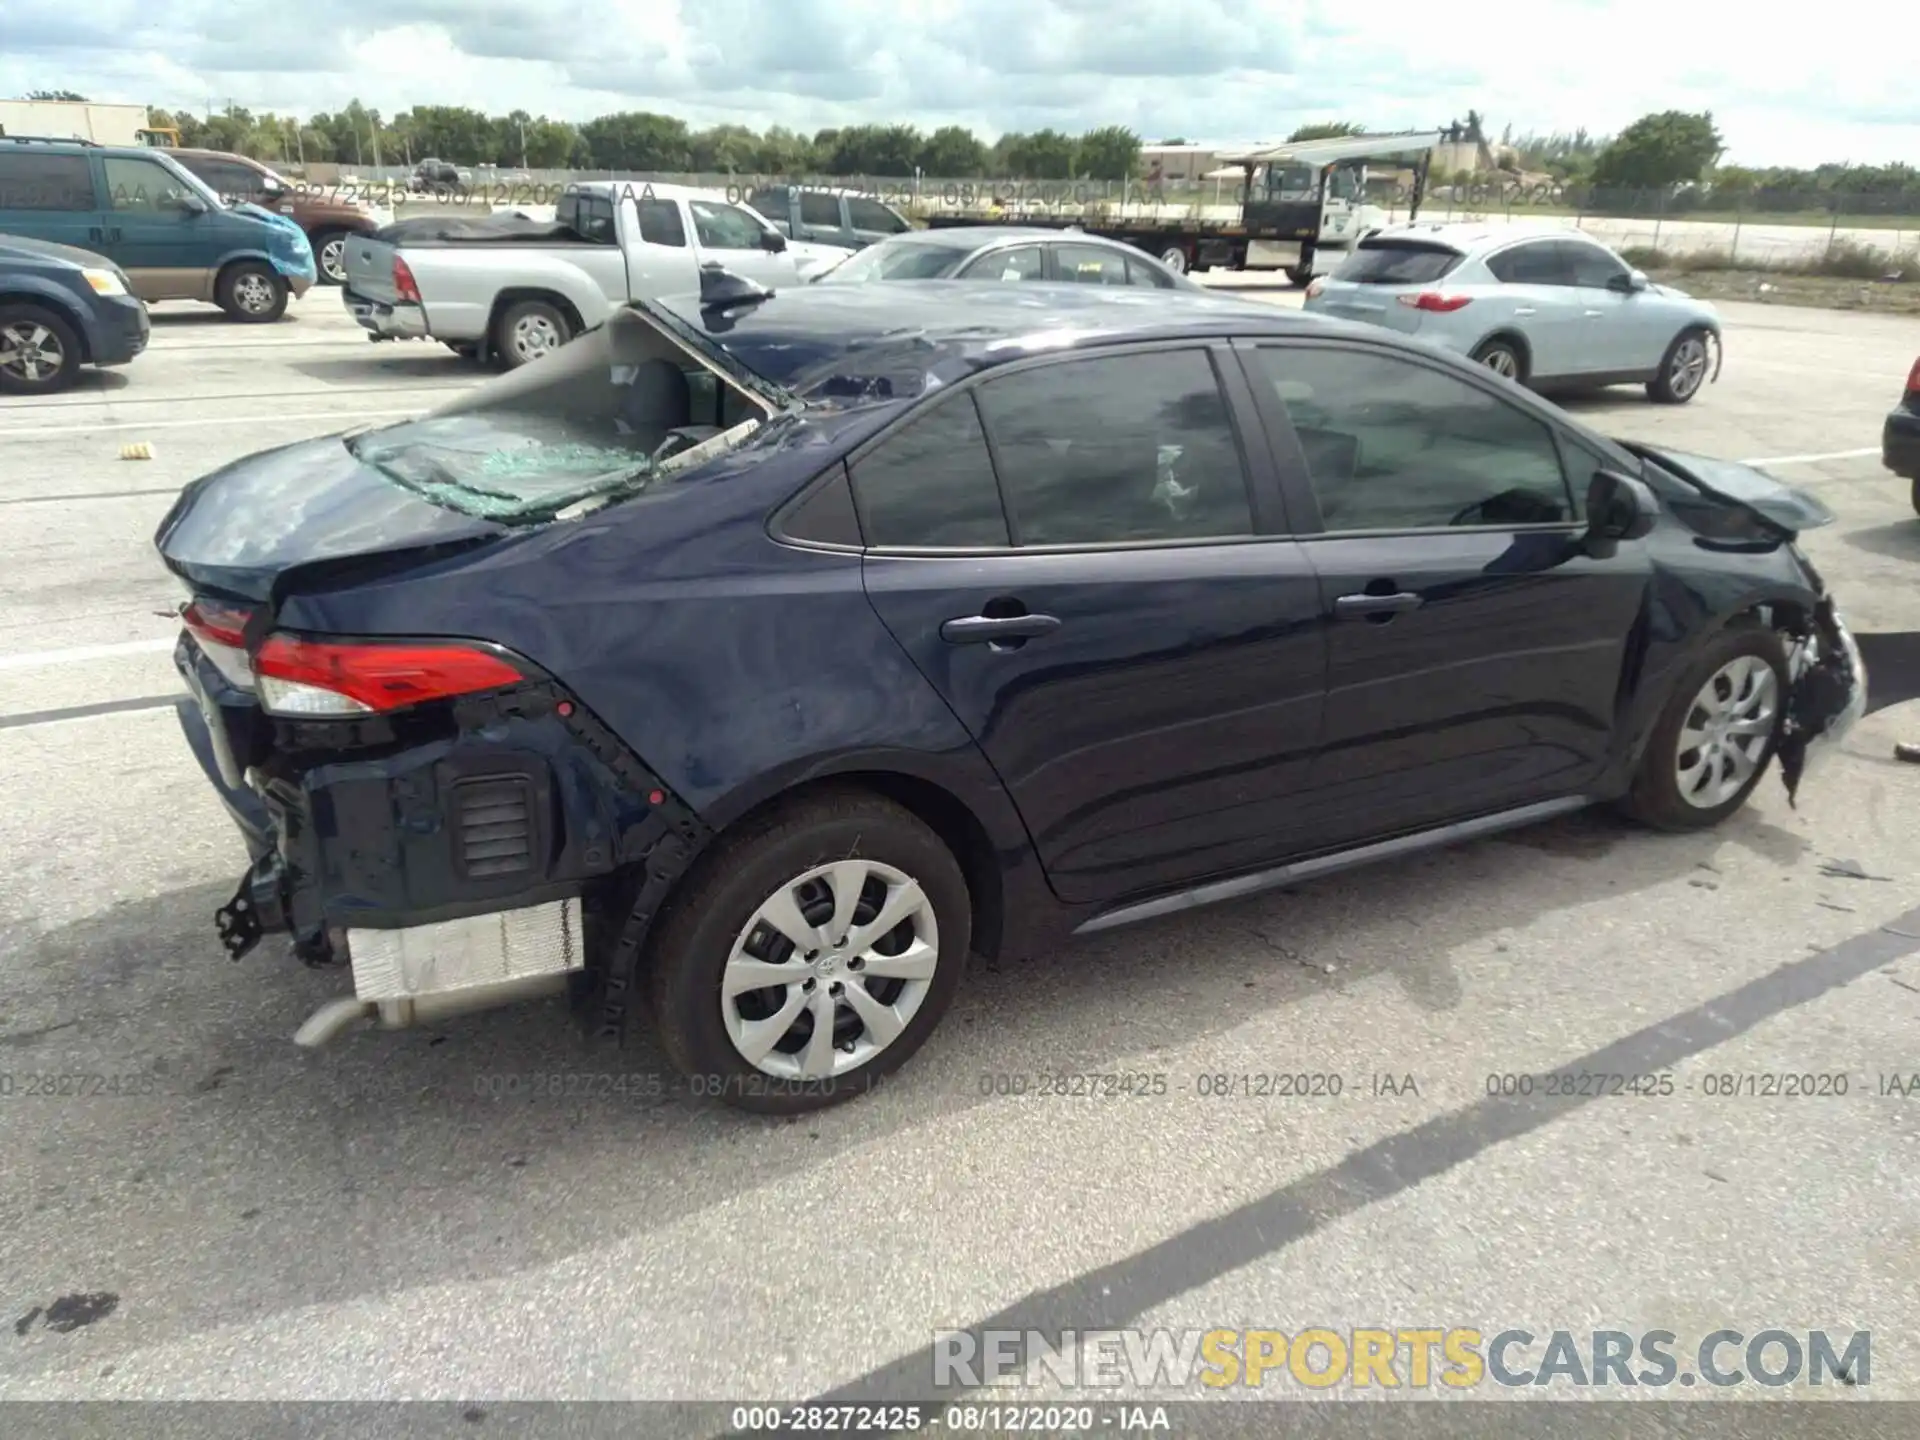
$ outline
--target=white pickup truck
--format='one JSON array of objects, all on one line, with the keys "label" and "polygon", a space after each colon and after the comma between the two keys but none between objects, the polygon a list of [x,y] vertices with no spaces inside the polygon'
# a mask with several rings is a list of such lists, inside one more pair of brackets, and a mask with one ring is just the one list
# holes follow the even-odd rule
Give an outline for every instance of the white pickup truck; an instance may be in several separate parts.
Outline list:
[{"label": "white pickup truck", "polygon": [[572,184],[559,197],[552,220],[522,212],[481,217],[437,216],[408,220],[347,242],[343,303],[373,339],[431,338],[465,354],[513,369],[557,348],[631,301],[700,291],[700,266],[718,260],[729,272],[772,288],[800,283],[854,253],[847,248],[791,241],[756,213],[713,192],[641,182],[612,181]]}]

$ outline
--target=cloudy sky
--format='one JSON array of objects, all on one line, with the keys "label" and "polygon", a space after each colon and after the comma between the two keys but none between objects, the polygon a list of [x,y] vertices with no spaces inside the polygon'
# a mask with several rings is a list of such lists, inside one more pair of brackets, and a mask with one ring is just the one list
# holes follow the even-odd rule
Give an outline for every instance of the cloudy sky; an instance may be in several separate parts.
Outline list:
[{"label": "cloudy sky", "polygon": [[337,108],[355,96],[388,113],[418,103],[464,104],[499,113],[516,107],[576,120],[621,108],[665,110],[700,126],[723,121],[813,129],[856,122],[963,123],[990,137],[1002,130],[1127,124],[1146,137],[1232,142],[1279,138],[1306,119],[1355,119],[1377,129],[1436,126],[1474,106],[1500,131],[1613,130],[1652,108],[1711,108],[1729,142],[1729,161],[1764,164],[1920,162],[1920,90],[1911,68],[1920,49],[1920,12],[1907,0],[1852,0],[1844,23],[1722,0],[1541,0],[1512,8],[1414,0],[567,0],[332,0],[307,8],[275,0],[0,0],[0,97],[45,87],[172,107],[227,103],[286,112]]}]

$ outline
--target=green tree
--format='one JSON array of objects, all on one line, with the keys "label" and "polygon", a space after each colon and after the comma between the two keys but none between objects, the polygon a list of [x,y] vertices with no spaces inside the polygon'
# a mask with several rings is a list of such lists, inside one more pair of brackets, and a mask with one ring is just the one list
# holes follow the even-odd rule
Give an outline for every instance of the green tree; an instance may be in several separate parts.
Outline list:
[{"label": "green tree", "polygon": [[1367,133],[1364,125],[1358,122],[1346,121],[1312,122],[1298,126],[1287,138],[1285,143],[1289,144],[1315,140],[1339,138]]},{"label": "green tree", "polygon": [[1004,149],[1001,156],[1005,169],[1014,179],[1070,179],[1074,172],[1078,149],[1073,137],[1050,128],[1028,134],[1003,137]]},{"label": "green tree", "polygon": [[934,131],[923,144],[918,163],[924,175],[939,178],[971,178],[980,176],[986,164],[988,150],[971,130],[961,126],[947,126]]},{"label": "green tree", "polygon": [[1133,176],[1138,166],[1141,144],[1139,136],[1123,126],[1107,126],[1086,132],[1079,138],[1076,149],[1076,169],[1079,174],[1088,178],[1104,180],[1125,180]]},{"label": "green tree", "polygon": [[811,139],[784,126],[774,126],[759,137],[752,166],[757,172],[770,175],[803,175],[816,165],[814,144]]},{"label": "green tree", "polygon": [[57,89],[55,90],[35,90],[28,92],[27,99],[31,101],[54,102],[86,102],[89,97],[70,90]]},{"label": "green tree", "polygon": [[677,118],[648,112],[622,112],[594,118],[581,127],[595,169],[672,173],[686,172],[691,167],[691,137],[685,123]]},{"label": "green tree", "polygon": [[1709,112],[1694,113],[1672,110],[1645,115],[1628,126],[1601,151],[1592,170],[1592,184],[1597,188],[1665,189],[1703,179],[1724,150],[1724,142]]},{"label": "green tree", "polygon": [[693,170],[704,173],[739,173],[753,170],[761,141],[759,135],[748,127],[735,124],[723,124],[693,134],[690,138],[690,153]]}]

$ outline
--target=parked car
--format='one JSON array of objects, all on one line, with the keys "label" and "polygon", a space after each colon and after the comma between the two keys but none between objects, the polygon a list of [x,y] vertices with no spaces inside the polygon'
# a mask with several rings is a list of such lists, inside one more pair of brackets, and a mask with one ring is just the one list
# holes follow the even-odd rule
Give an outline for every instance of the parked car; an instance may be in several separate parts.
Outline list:
[{"label": "parked car", "polygon": [[145,304],[134,294],[127,274],[104,256],[72,247],[0,234],[0,394],[46,395],[71,387],[84,365],[107,367],[128,364],[147,347],[150,325]]},{"label": "parked car", "polygon": [[858,249],[913,229],[912,223],[896,209],[872,197],[835,189],[788,185],[760,187],[746,195],[745,202],[791,239]]},{"label": "parked car", "polygon": [[1131,245],[1094,236],[1028,227],[1011,226],[911,231],[871,245],[814,278],[820,283],[864,283],[877,280],[966,279],[975,281],[1081,283],[1112,286],[1139,286],[1207,293],[1203,287]]},{"label": "parked car", "polygon": [[408,189],[416,193],[458,189],[472,184],[472,170],[435,158],[427,158],[415,166],[408,180]]},{"label": "parked car", "polygon": [[1519,383],[1545,389],[1641,383],[1656,403],[1685,404],[1718,372],[1722,333],[1715,308],[1676,289],[1652,283],[1610,249],[1578,230],[1421,222],[1388,227],[1363,240],[1336,271],[1309,284],[1303,308],[1309,311],[1386,327],[1464,355]]},{"label": "parked car", "polygon": [[307,237],[315,257],[318,282],[337,286],[345,280],[344,250],[349,235],[370,234],[393,221],[393,211],[360,203],[338,187],[311,186],[291,181],[260,161],[232,153],[198,149],[174,149],[168,153],[217,193],[228,206],[249,202],[292,219]]},{"label": "parked car", "polygon": [[789,285],[849,254],[845,250],[789,241],[753,212],[712,192],[683,187],[622,182],[593,182],[568,187],[557,202],[552,222],[512,214],[479,218],[428,217],[400,222],[375,236],[350,240],[344,302],[373,338],[431,338],[509,369],[540,358],[634,299],[698,290],[701,267],[711,261],[766,284]]},{"label": "parked car", "polygon": [[1907,377],[1904,394],[1900,402],[1887,416],[1883,428],[1883,463],[1887,469],[1911,482],[1910,499],[1915,512],[1920,514],[1920,358],[1916,360]]},{"label": "parked car", "polygon": [[313,250],[295,221],[248,203],[231,206],[163,149],[105,146],[82,140],[0,137],[0,232],[87,249],[108,258],[129,277],[135,293],[145,301],[180,300],[212,301],[236,321],[261,324],[281,318],[291,297],[304,294],[316,280]]},{"label": "parked car", "polygon": [[193,699],[179,711],[190,744],[257,857],[217,924],[235,955],[282,931],[310,963],[349,965],[355,991],[312,1017],[306,1044],[377,1013],[389,1026],[581,982],[607,1032],[624,1033],[646,997],[666,1053],[708,1093],[753,1110],[797,1112],[868,1089],[922,1045],[952,1000],[968,955],[1025,954],[1085,934],[1613,801],[1664,830],[1708,828],[1739,810],[1776,756],[1792,793],[1813,746],[1843,736],[1865,706],[1865,671],[1832,598],[1793,540],[1830,513],[1750,467],[1614,441],[1480,367],[1384,332],[1208,296],[1086,286],[810,285],[775,294],[716,270],[696,295],[635,303],[559,354],[396,426],[295,443],[227,466],[189,486],[158,529],[159,555],[192,593],[175,659]]}]

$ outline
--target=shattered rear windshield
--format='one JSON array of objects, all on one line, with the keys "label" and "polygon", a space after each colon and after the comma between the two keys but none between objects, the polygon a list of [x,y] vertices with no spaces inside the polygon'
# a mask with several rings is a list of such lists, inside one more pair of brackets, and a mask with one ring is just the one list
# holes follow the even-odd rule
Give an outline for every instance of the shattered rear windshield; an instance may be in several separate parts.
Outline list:
[{"label": "shattered rear windshield", "polygon": [[637,316],[622,315],[548,357],[484,385],[420,418],[352,436],[345,443],[355,457],[396,483],[445,508],[507,524],[545,520],[582,501],[640,493],[747,439],[764,413],[711,372],[693,363]]}]

